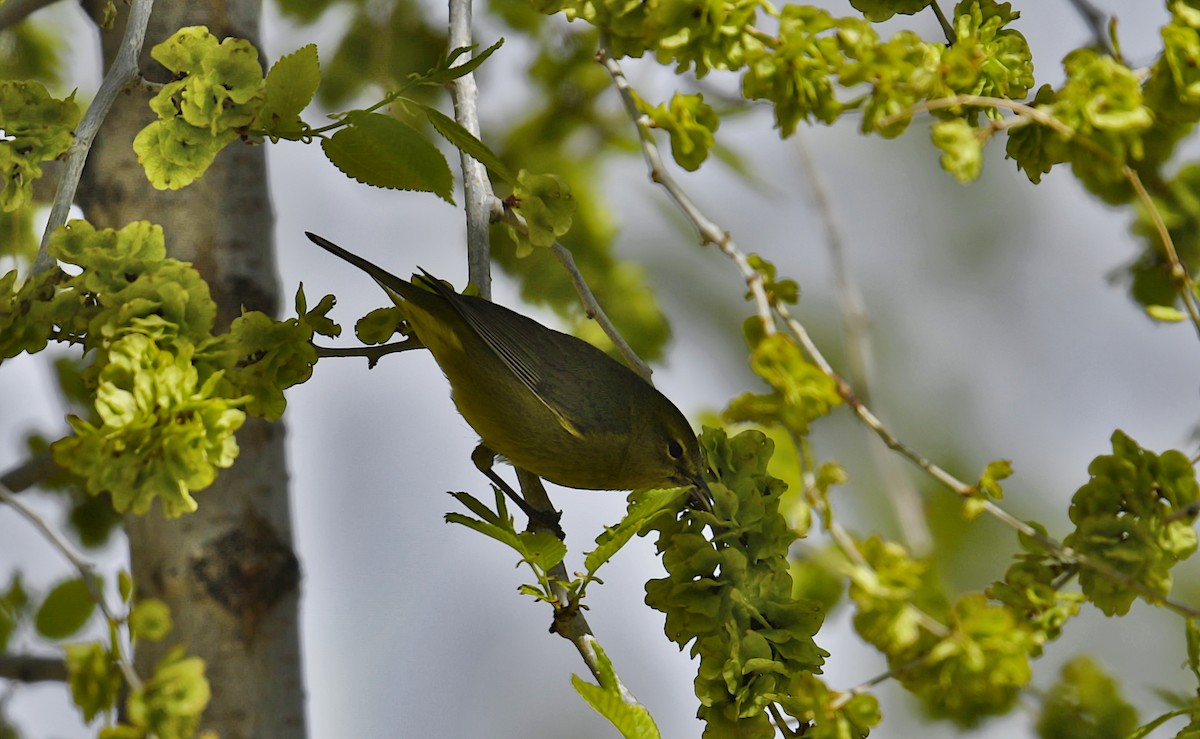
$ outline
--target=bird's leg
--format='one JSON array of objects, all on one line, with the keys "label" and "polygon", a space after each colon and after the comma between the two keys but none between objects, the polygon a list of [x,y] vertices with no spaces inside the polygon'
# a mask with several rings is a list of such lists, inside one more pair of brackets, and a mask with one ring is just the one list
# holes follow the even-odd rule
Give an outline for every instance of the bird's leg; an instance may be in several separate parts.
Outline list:
[{"label": "bird's leg", "polygon": [[493,470],[493,465],[496,455],[494,451],[481,443],[473,452],[471,456],[472,460],[476,466],[487,478],[504,492],[531,520],[535,520],[547,528],[561,540],[566,537],[560,525],[561,513],[553,510],[547,511],[535,509],[504,480]]}]

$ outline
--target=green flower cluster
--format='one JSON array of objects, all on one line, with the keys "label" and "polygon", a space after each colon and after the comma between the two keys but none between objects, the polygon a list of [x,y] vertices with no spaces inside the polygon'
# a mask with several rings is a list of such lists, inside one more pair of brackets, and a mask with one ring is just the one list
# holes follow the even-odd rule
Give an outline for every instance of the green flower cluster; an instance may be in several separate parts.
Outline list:
[{"label": "green flower cluster", "polygon": [[811,423],[818,418],[828,414],[832,408],[841,403],[834,381],[805,359],[799,347],[788,337],[782,334],[773,334],[758,341],[750,356],[750,368],[771,387],[773,392],[766,394],[744,393],[731,401],[724,413],[725,420],[733,422],[752,422],[771,426],[778,425],[800,436],[807,434]]},{"label": "green flower cluster", "polygon": [[[1075,492],[1069,512],[1076,529],[1064,539],[1064,544],[1081,554],[1103,563],[1150,589],[1156,596],[1165,597],[1171,590],[1173,566],[1192,555],[1197,549],[1197,534],[1193,525],[1196,515],[1194,506],[1200,497],[1195,471],[1187,456],[1174,449],[1158,455],[1145,450],[1118,429],[1112,436],[1113,454],[1097,456],[1088,467],[1091,479]],[[1124,615],[1139,593],[1123,584],[1088,567],[1080,571],[1080,582],[1084,595],[1107,615]]]},{"label": "green flower cluster", "polygon": [[863,563],[849,566],[851,584],[849,595],[857,608],[853,624],[860,635],[887,656],[889,666],[904,687],[921,699],[931,714],[948,718],[963,726],[973,726],[987,716],[1008,712],[1031,677],[1030,656],[1039,650],[1044,639],[1003,604],[994,603],[981,593],[968,593],[949,605],[929,574],[929,563],[912,559],[900,545],[874,537],[858,543]]},{"label": "green flower cluster", "polygon": [[[825,616],[816,602],[794,598],[787,556],[789,545],[797,538],[779,511],[779,499],[787,485],[765,472],[774,444],[758,431],[747,431],[729,439],[723,431],[707,429],[700,439],[715,476],[713,511],[655,518],[647,527],[658,534],[657,546],[669,576],[646,583],[646,604],[666,614],[666,636],[701,659],[694,688],[701,705],[697,715],[707,723],[704,737],[770,737],[775,733],[766,708],[772,704],[801,721],[826,721],[826,706],[812,706],[811,675],[818,672],[827,654],[812,641]],[[852,709],[860,722],[868,713],[860,702]],[[710,540],[703,534],[706,525],[715,533]]]},{"label": "green flower cluster", "polygon": [[228,333],[213,337],[216,307],[201,276],[188,264],[167,258],[161,227],[140,221],[119,230],[97,230],[84,221],[73,221],[53,235],[48,248],[52,257],[83,270],[73,276],[56,267],[31,278],[17,288],[15,270],[0,280],[0,360],[42,350],[51,339],[79,344],[94,360],[82,379],[93,396],[94,418],[68,417],[74,433],[51,446],[58,465],[82,477],[89,493],[110,492],[117,511],[144,513],[157,498],[167,516],[177,516],[197,508],[191,493],[211,484],[218,470],[232,465],[238,450],[234,435],[248,412],[271,420],[284,411],[283,388],[306,380],[317,357],[310,341],[315,332],[334,333],[338,330],[323,317],[333,303],[329,298],[309,314],[298,296],[298,318],[278,323],[259,313],[247,313],[234,321]]},{"label": "green flower cluster", "polygon": [[15,211],[31,203],[33,182],[42,176],[41,163],[55,159],[66,153],[74,139],[74,130],[81,120],[81,112],[72,95],[62,100],[54,99],[40,82],[29,80],[0,80],[0,211],[7,213]]},{"label": "green flower cluster", "polygon": [[255,47],[245,40],[230,37],[219,42],[204,26],[182,28],[151,50],[151,56],[180,78],[165,85],[149,104],[159,118],[141,131],[134,140],[134,149],[152,184],[161,189],[180,189],[202,175],[222,148],[237,139],[256,119],[265,99],[263,74]]},{"label": "green flower cluster", "polygon": [[[1041,644],[1059,638],[1065,623],[1078,614],[1085,597],[1079,592],[1064,591],[1062,587],[1077,569],[1075,565],[1064,562],[1039,542],[1022,535],[1020,541],[1023,551],[1017,555],[1005,574],[1003,580],[992,584],[987,591],[988,596],[1003,603],[1022,619],[1030,630],[1040,641],[1034,654],[1040,656]],[[1045,530],[1039,523],[1029,523],[1039,535],[1045,535]]]}]

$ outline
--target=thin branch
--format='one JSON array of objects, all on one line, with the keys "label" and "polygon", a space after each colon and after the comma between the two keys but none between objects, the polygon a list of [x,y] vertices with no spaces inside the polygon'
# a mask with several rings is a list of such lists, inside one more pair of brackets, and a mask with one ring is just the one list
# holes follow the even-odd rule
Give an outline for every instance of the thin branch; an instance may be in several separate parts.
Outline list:
[{"label": "thin branch", "polygon": [[[786,306],[777,303],[776,308],[791,332],[814,363],[835,382],[839,394],[855,414],[880,437],[887,446],[907,458],[944,486],[964,498],[973,496],[976,492],[974,488],[925,458],[895,437],[853,393],[846,381],[836,373],[801,324],[788,313]],[[982,507],[985,512],[1008,527],[1032,539],[1064,561],[1075,562],[1125,587],[1136,591],[1149,603],[1160,605],[1182,615],[1195,618],[1200,616],[1200,608],[1161,596],[1137,579],[1123,573],[1104,562],[1078,552],[1051,537],[1042,534],[1029,525],[1015,517],[991,501],[985,501]]]},{"label": "thin branch", "polygon": [[765,333],[769,335],[776,332],[769,299],[766,294],[763,275],[751,266],[745,254],[738,248],[731,235],[708,218],[673,179],[664,166],[659,150],[650,130],[649,119],[640,113],[631,87],[620,65],[609,53],[603,34],[597,53],[597,60],[604,65],[614,82],[628,115],[635,124],[643,156],[647,166],[650,180],[663,188],[697,230],[702,244],[711,243],[732,259],[737,266],[754,300],[759,320]]},{"label": "thin branch", "polygon": [[0,475],[0,484],[16,494],[32,487],[46,479],[59,470],[50,452],[46,451],[32,456],[17,466]]},{"label": "thin branch", "polygon": [[[562,583],[569,582],[570,578],[564,563],[560,562],[549,571],[552,589],[556,598],[554,619],[552,631],[572,642],[597,682],[602,681],[600,664],[596,648],[597,641],[578,603],[572,601],[570,595]],[[517,475],[526,500],[536,510],[554,511],[553,506],[540,479],[527,471],[517,468]],[[622,700],[629,705],[639,705],[638,701],[617,676],[617,687]],[[529,527],[536,529],[545,526],[536,519],[531,519]]]},{"label": "thin branch", "polygon": [[65,222],[74,198],[92,143],[118,94],[141,79],[138,66],[147,26],[154,0],[133,0],[120,49],[75,133],[75,139],[68,151],[65,165],[33,268],[35,274],[49,270],[55,262],[46,250],[50,237]]},{"label": "thin branch", "polygon": [[8,0],[0,5],[0,31],[9,29],[22,21],[31,14],[58,1],[56,0]]},{"label": "thin branch", "polygon": [[937,0],[932,0],[930,5],[940,25],[947,40],[951,44],[956,43],[957,39],[956,33],[953,25],[949,20],[940,7]]},{"label": "thin branch", "polygon": [[375,346],[366,346],[342,348],[313,345],[319,358],[332,357],[363,357],[367,359],[369,368],[373,368],[380,360],[384,356],[389,354],[424,348],[424,345],[414,338],[410,338],[400,342]]},{"label": "thin branch", "polygon": [[[887,446],[908,459],[942,485],[964,498],[975,496],[976,490],[902,442],[886,428],[822,354],[802,324],[791,315],[786,305],[778,302],[770,303],[764,293],[761,300],[767,302],[767,314],[763,320],[773,322],[771,311],[781,319],[815,365],[834,382],[839,395],[847,405]],[[645,159],[651,170],[651,179],[664,187],[705,240],[716,244],[734,261],[745,276],[747,270],[753,270],[728,233],[723,231],[699,211],[694,204],[661,168],[661,157],[645,123],[636,108],[629,85],[616,62],[608,57],[602,45],[599,57],[613,77],[639,132]],[[1123,586],[1136,591],[1149,603],[1160,605],[1187,617],[1200,618],[1200,608],[1160,596],[1143,583],[1092,557],[1079,553],[1053,538],[1041,534],[991,501],[984,501],[983,510],[1008,527],[1036,541],[1064,561],[1078,563]],[[916,108],[932,109],[964,104],[1001,107],[1019,112],[1070,137],[1074,133],[1063,124],[1040,110],[1005,99],[980,96],[958,96],[951,98],[927,101]],[[752,284],[751,278],[746,276],[747,284]],[[758,275],[760,288],[762,276]]]},{"label": "thin branch", "polygon": [[[872,355],[867,309],[861,293],[852,278],[846,256],[846,247],[825,181],[812,156],[803,136],[796,136],[796,143],[803,171],[808,181],[815,209],[824,227],[826,242],[832,263],[846,346],[847,362],[852,383],[860,398],[869,403],[871,385]],[[924,556],[932,548],[932,539],[918,490],[899,467],[898,461],[873,436],[869,443],[871,457],[883,483],[884,490],[908,547],[918,556]]]},{"label": "thin branch", "polygon": [[[0,485],[0,501],[7,504],[28,521],[43,535],[46,540],[66,558],[77,571],[88,590],[91,597],[109,624],[118,624],[119,620],[110,609],[102,591],[102,587],[93,565],[39,515],[20,501],[14,493],[4,485]],[[141,689],[142,684],[127,656],[121,650],[117,650],[114,657],[131,689],[136,691]]]},{"label": "thin branch", "polygon": [[1095,45],[1103,49],[1110,55],[1116,57],[1116,51],[1113,47],[1111,37],[1108,32],[1109,16],[1097,8],[1088,0],[1068,0],[1069,4],[1080,14],[1093,37]]},{"label": "thin branch", "polygon": [[[478,288],[481,298],[490,299],[491,290],[489,224],[490,201],[495,199],[485,167],[464,151],[460,151],[460,162],[463,175],[467,236],[469,280]],[[477,103],[477,88],[473,73],[468,73],[451,82],[451,93],[456,121],[477,138],[481,138]],[[449,45],[451,49],[472,46],[472,0],[449,0]],[[465,53],[456,60],[456,65],[468,62],[473,54]]]},{"label": "thin branch", "polygon": [[1183,265],[1168,229],[1160,213],[1135,170],[1125,165],[1123,172],[1135,191],[1143,207],[1149,215],[1153,224],[1171,268],[1171,277],[1183,299],[1183,303],[1192,322],[1200,335],[1200,310],[1195,303],[1195,285],[1187,268]]},{"label": "thin branch", "polygon": [[1196,285],[1189,270],[1185,267],[1179,257],[1168,229],[1152,199],[1146,190],[1136,170],[1126,164],[1085,136],[1078,136],[1076,131],[1043,110],[1007,99],[987,96],[959,95],[925,101],[906,113],[892,116],[880,123],[881,128],[918,112],[955,107],[966,105],[1007,109],[1024,118],[1043,125],[1121,169],[1123,175],[1130,184],[1141,204],[1149,214],[1171,268],[1171,275],[1195,329],[1200,336],[1200,308],[1196,303]]},{"label": "thin branch", "polygon": [[24,683],[47,682],[67,682],[67,672],[66,665],[62,657],[53,657],[13,654],[0,654],[0,678]]},{"label": "thin branch", "polygon": [[[610,320],[581,274],[569,249],[557,242],[552,245],[551,250],[566,272],[576,291],[587,317],[597,323],[625,360],[627,365],[650,383],[652,370],[632,349]],[[493,210],[493,222],[503,222],[523,234],[528,235],[528,227],[526,221],[517,211],[497,199],[498,207]]]}]

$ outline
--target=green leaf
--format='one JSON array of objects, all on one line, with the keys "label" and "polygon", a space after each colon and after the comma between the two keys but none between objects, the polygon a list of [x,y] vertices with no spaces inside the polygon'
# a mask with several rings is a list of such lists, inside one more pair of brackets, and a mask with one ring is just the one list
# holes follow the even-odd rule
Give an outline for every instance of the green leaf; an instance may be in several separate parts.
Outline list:
[{"label": "green leaf", "polygon": [[714,146],[714,135],[721,122],[713,108],[705,103],[701,94],[687,95],[675,93],[668,104],[661,104],[655,108],[646,111],[655,125],[669,133],[673,159],[686,170],[693,171],[698,169]]},{"label": "green leaf", "polygon": [[69,644],[64,647],[68,679],[73,701],[80,709],[86,722],[90,722],[100,713],[114,708],[122,686],[122,676],[119,668],[109,651],[101,643]]},{"label": "green leaf", "polygon": [[153,675],[145,681],[141,689],[133,692],[128,699],[128,719],[131,724],[159,737],[189,737],[195,734],[201,714],[211,700],[211,688],[205,674],[205,663],[199,657],[184,657],[184,647],[181,645],[170,650],[158,664]]},{"label": "green leaf", "polygon": [[[512,230],[514,239],[524,246],[524,253],[528,254],[534,246],[543,248],[552,246],[556,240],[570,229],[576,205],[569,187],[564,180],[554,175],[538,175],[522,169],[518,175],[518,182],[513,194],[516,209],[524,216],[528,232],[527,237]],[[518,248],[519,256],[522,250]]]},{"label": "green leaf", "polygon": [[11,576],[8,589],[0,597],[0,653],[4,652],[7,648],[9,638],[26,612],[28,597],[24,589],[19,572],[14,572]]},{"label": "green leaf", "polygon": [[63,639],[69,637],[83,627],[91,617],[96,605],[84,580],[77,578],[61,582],[52,589],[37,611],[34,623],[39,633],[49,639]]},{"label": "green leaf", "polygon": [[450,143],[476,160],[491,172],[510,184],[515,184],[515,179],[507,167],[483,142],[454,120],[433,107],[411,99],[408,103],[418,108],[426,117],[429,123]]},{"label": "green leaf", "polygon": [[478,44],[465,47],[459,47],[451,51],[449,55],[436,67],[425,74],[420,79],[422,83],[441,85],[463,76],[474,71],[504,43],[504,39],[502,38],[494,44],[462,64],[457,66],[450,66],[457,58],[477,48]]},{"label": "green leaf", "polygon": [[943,152],[940,165],[960,183],[964,184],[977,180],[983,170],[983,143],[977,130],[966,121],[959,119],[938,122],[933,125],[931,133],[933,145]]},{"label": "green leaf", "polygon": [[931,0],[850,0],[851,6],[863,13],[867,20],[878,23],[889,19],[896,14],[914,15],[930,5]]},{"label": "green leaf", "polygon": [[407,124],[385,115],[355,111],[346,115],[347,127],[339,130],[330,138],[322,139],[322,147],[330,161],[347,176],[365,184],[393,189],[431,192],[452,204],[453,177],[444,156],[425,136]]},{"label": "green leaf", "polygon": [[1153,320],[1165,323],[1176,323],[1181,322],[1187,319],[1187,314],[1181,310],[1173,306],[1165,305],[1148,305],[1144,308],[1147,315]]},{"label": "green leaf", "polygon": [[43,175],[41,164],[57,158],[66,153],[74,139],[74,130],[81,118],[81,112],[72,95],[60,100],[52,97],[42,83],[36,81],[0,80],[0,126],[6,135],[0,139],[0,210],[11,213],[32,203],[34,181]]},{"label": "green leaf", "polygon": [[134,589],[134,583],[129,573],[123,569],[118,572],[118,585],[120,597],[123,603],[128,603],[133,595]]},{"label": "green leaf", "polygon": [[270,69],[265,79],[265,102],[260,115],[262,124],[270,135],[293,140],[300,138],[303,128],[300,114],[312,100],[320,83],[320,69],[316,44],[309,44],[279,59]]},{"label": "green leaf", "polygon": [[1137,711],[1121,696],[1117,683],[1087,656],[1079,656],[1063,664],[1060,681],[1047,692],[1037,724],[1038,736],[1044,739],[1069,739],[1073,737],[1086,737],[1090,739],[1126,739],[1138,725]]},{"label": "green leaf", "polygon": [[625,739],[659,739],[660,735],[656,725],[646,708],[640,705],[627,703],[622,699],[617,678],[611,662],[601,646],[593,641],[600,673],[600,684],[596,685],[585,681],[576,675],[572,675],[572,685],[590,706],[612,723]]},{"label": "green leaf", "polygon": [[129,627],[132,635],[136,638],[152,641],[160,641],[168,635],[172,628],[172,622],[170,610],[166,603],[157,599],[150,598],[138,602],[129,614]]},{"label": "green leaf", "polygon": [[670,510],[677,510],[683,496],[689,493],[689,487],[654,490],[631,494],[631,506],[625,517],[614,527],[608,527],[596,540],[597,548],[585,554],[584,566],[588,575],[593,575],[619,551],[649,521],[662,512]]},{"label": "green leaf", "polygon": [[552,533],[545,531],[527,531],[519,534],[517,540],[524,559],[537,568],[546,571],[561,563],[566,556],[567,550],[565,543]]}]

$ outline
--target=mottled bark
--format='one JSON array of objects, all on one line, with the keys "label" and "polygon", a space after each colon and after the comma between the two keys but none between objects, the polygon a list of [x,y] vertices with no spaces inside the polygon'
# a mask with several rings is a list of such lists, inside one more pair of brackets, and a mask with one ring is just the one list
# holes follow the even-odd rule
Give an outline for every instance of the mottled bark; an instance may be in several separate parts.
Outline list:
[{"label": "mottled bark", "polygon": [[[299,737],[306,733],[298,619],[299,570],[292,543],[283,426],[249,419],[237,436],[241,451],[235,467],[222,473],[213,486],[196,494],[200,510],[177,520],[166,521],[156,508],[149,515],[126,520],[137,595],[163,599],[173,611],[174,631],[165,642],[138,644],[138,673],[148,676],[165,651],[178,642],[205,661],[214,696],[202,724],[225,739]],[[147,93],[134,92],[117,102],[91,153],[78,198],[88,220],[99,227],[119,227],[141,218],[163,225],[170,255],[193,263],[205,277],[219,306],[219,331],[245,308],[275,314],[279,305],[279,284],[273,252],[273,223],[263,147],[235,143],[224,150],[201,180],[175,193],[153,190],[132,151],[133,136],[152,119]],[[257,44],[260,3],[245,0],[158,3],[149,27],[142,68],[147,79],[162,81],[170,74],[149,57],[149,49],[183,26],[205,25],[219,38],[238,36]],[[106,67],[122,32],[120,19],[115,30],[102,32]]]}]

